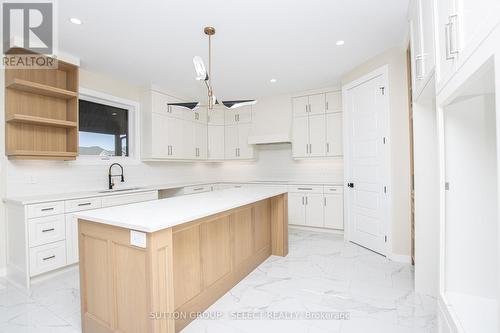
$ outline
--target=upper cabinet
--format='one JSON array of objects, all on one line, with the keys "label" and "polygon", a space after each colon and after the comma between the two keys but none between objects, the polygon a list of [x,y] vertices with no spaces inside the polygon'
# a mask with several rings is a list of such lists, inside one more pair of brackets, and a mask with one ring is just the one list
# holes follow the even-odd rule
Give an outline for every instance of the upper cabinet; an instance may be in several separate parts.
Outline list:
[{"label": "upper cabinet", "polygon": [[436,21],[435,27],[436,43],[436,58],[438,59],[437,84],[437,89],[439,93],[454,74],[469,57],[479,46],[500,21],[500,1],[496,0],[440,0],[435,2],[435,7],[438,13],[435,13]]},{"label": "upper cabinet", "polygon": [[147,91],[143,96],[142,129],[141,133],[142,151],[142,158],[148,160],[201,160],[250,159],[254,157],[254,147],[248,144],[248,138],[252,123],[252,110],[251,106],[234,109],[227,109],[221,106],[217,106],[211,111],[201,107],[192,110],[167,104],[181,102],[180,100],[157,91]]},{"label": "upper cabinet", "polygon": [[412,64],[413,92],[415,97],[419,96],[427,81],[435,72],[436,59],[435,54],[434,21],[434,0],[413,0],[410,5],[409,14],[410,31]]},{"label": "upper cabinet", "polygon": [[335,91],[331,92],[297,97],[292,98],[293,115],[292,146],[292,154],[294,158],[304,158],[335,157],[342,156],[342,95],[340,91]]}]

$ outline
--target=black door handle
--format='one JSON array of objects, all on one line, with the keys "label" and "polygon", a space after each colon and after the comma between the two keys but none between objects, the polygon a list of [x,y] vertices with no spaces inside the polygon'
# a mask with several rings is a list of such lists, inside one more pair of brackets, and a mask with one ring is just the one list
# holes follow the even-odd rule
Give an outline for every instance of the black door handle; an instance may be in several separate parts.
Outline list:
[{"label": "black door handle", "polygon": [[349,183],[346,185],[350,188],[354,188],[354,183]]}]

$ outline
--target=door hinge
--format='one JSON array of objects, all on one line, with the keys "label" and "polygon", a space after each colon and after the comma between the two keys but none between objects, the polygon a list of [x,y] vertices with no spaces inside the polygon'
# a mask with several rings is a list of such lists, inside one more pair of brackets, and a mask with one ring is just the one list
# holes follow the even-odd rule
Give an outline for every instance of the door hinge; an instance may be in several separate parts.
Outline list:
[{"label": "door hinge", "polygon": [[387,243],[387,236],[385,234],[384,239],[385,243]]},{"label": "door hinge", "polygon": [[380,87],[381,93],[383,95],[385,95],[385,87]]},{"label": "door hinge", "polygon": [[450,183],[449,182],[445,182],[445,190],[448,191],[449,191],[450,187]]}]

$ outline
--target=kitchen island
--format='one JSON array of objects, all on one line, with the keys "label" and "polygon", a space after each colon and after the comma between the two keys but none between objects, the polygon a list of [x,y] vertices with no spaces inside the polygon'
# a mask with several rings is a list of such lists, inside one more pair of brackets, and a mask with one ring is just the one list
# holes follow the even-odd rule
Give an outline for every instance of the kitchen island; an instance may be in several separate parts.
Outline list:
[{"label": "kitchen island", "polygon": [[88,211],[77,214],[79,227],[79,241],[82,329],[84,333],[125,332],[172,333],[180,330],[229,290],[271,255],[286,256],[288,252],[287,194],[282,190],[265,187],[229,189],[219,191],[176,197],[124,206]]}]

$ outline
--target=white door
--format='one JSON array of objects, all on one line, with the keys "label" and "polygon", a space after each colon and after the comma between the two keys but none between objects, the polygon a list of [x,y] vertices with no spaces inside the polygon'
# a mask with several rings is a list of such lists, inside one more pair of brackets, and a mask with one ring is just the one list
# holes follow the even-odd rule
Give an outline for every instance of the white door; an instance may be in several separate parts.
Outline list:
[{"label": "white door", "polygon": [[305,195],[300,193],[288,193],[288,218],[289,224],[300,225],[305,225],[306,218],[305,199]]},{"label": "white door", "polygon": [[300,117],[295,117],[293,120],[293,129],[292,134],[293,132],[292,152],[293,157],[307,157],[309,150],[309,122],[307,116]]},{"label": "white door", "polygon": [[309,115],[311,115],[324,114],[326,105],[325,94],[317,94],[315,95],[311,95],[308,97],[309,109]]},{"label": "white door", "polygon": [[328,228],[338,229],[342,230],[344,228],[343,221],[343,194],[327,194],[324,198],[324,226]]},{"label": "white door", "polygon": [[326,156],[326,134],[325,115],[323,114],[321,115],[317,115],[309,116],[309,156],[316,157],[321,157]]},{"label": "white door", "polygon": [[249,145],[248,143],[248,139],[251,129],[251,123],[247,123],[249,124],[239,124],[238,127],[238,158],[245,159],[250,159],[254,157],[254,152],[253,145]]},{"label": "white door", "polygon": [[387,140],[386,136],[388,119],[387,67],[384,67],[353,83],[344,88],[345,98],[344,102],[346,122],[346,154],[345,175],[348,186],[346,195],[347,203],[346,207],[348,215],[348,239],[353,242],[384,255],[386,254],[386,233],[388,222],[385,188],[388,189],[388,181],[387,170],[388,164],[385,153]]},{"label": "white door", "polygon": [[292,98],[293,114],[295,117],[300,116],[306,116],[308,113],[308,98],[309,97],[305,96],[304,97],[300,97]]},{"label": "white door", "polygon": [[326,156],[342,156],[343,152],[343,142],[342,138],[343,134],[342,127],[342,113],[332,113],[326,115]]},{"label": "white door", "polygon": [[66,214],[65,217],[66,244],[66,264],[68,265],[79,262],[78,241],[78,219],[72,214]]},{"label": "white door", "polygon": [[224,159],[224,126],[218,125],[208,125],[208,159]]},{"label": "white door", "polygon": [[306,199],[305,197],[306,203],[306,225],[316,227],[323,227],[324,223],[323,194],[307,194]]},{"label": "white door", "polygon": [[231,159],[236,159],[237,157],[238,139],[238,125],[228,125],[230,126],[225,126],[225,154],[226,158]]}]

